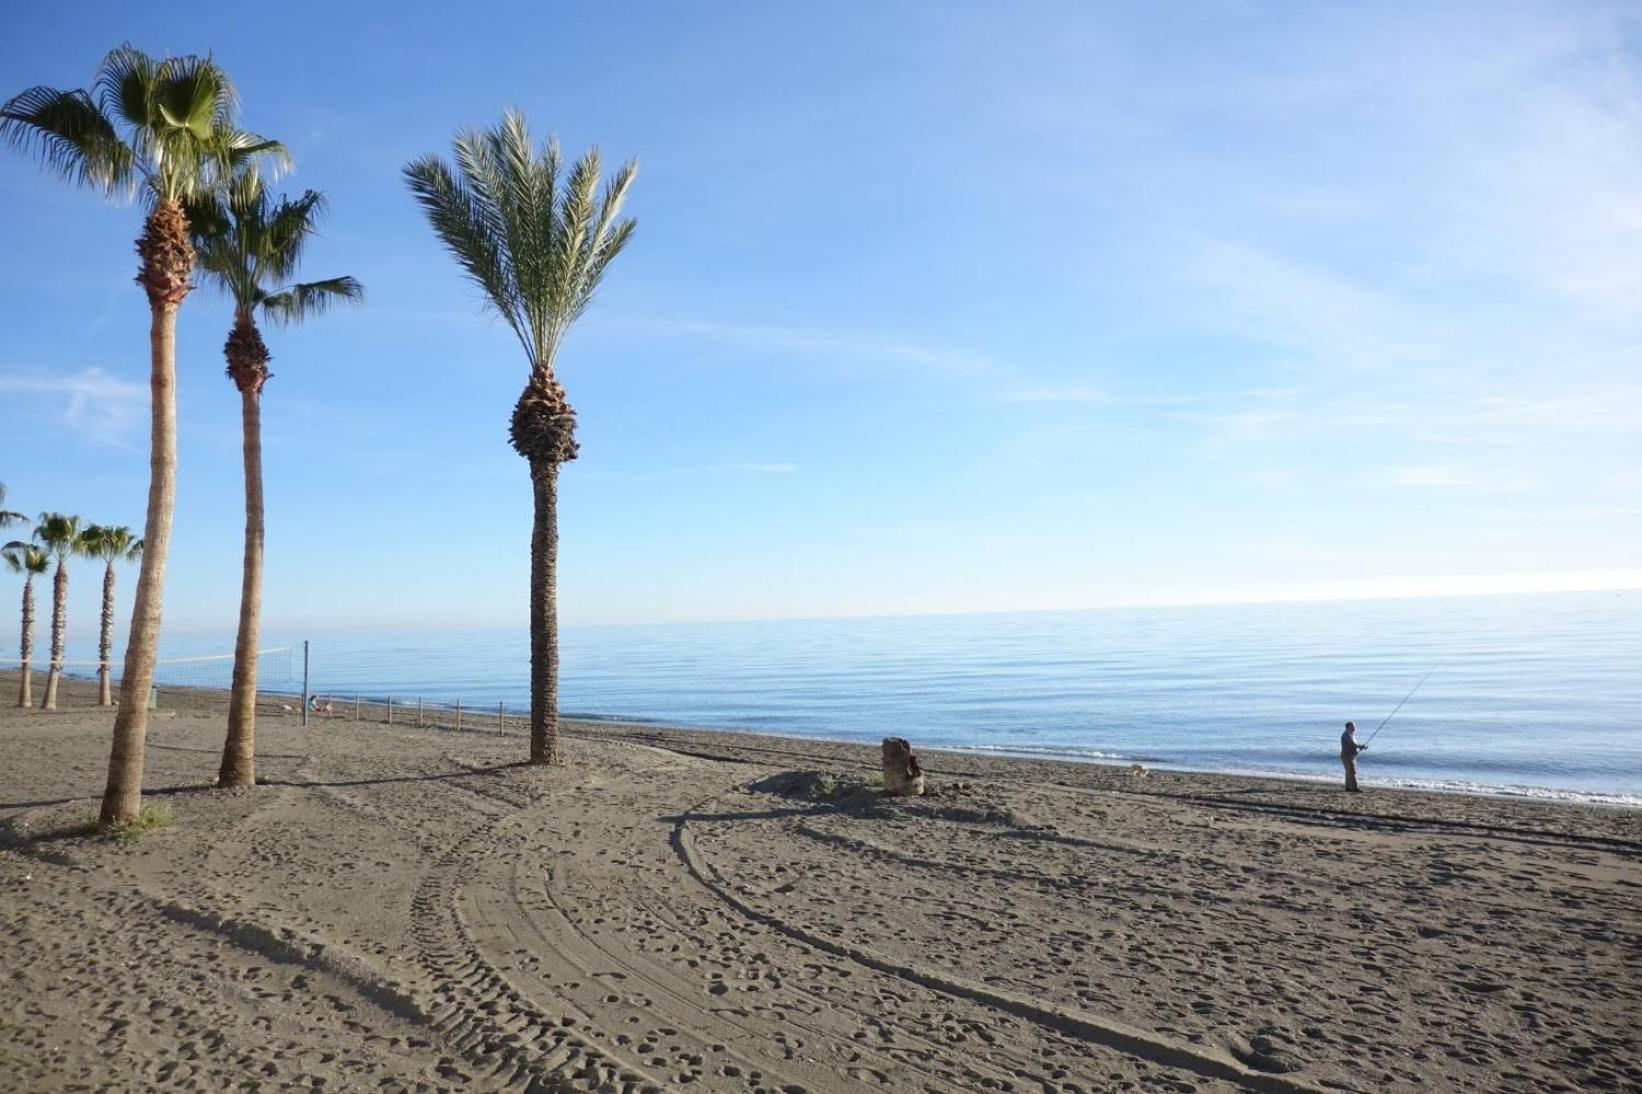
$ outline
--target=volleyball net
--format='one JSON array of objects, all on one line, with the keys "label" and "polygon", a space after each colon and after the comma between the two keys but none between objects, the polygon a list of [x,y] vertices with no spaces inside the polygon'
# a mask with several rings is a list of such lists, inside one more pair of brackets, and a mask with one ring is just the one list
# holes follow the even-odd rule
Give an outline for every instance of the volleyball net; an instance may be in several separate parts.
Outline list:
[{"label": "volleyball net", "polygon": [[[208,706],[225,701],[232,682],[234,657],[233,653],[157,659],[152,683],[166,701],[174,697],[165,693],[181,693],[196,704]],[[265,691],[269,702],[277,702],[300,692],[301,680],[291,646],[259,650],[256,663],[259,699]],[[91,705],[96,703],[100,662],[93,659],[63,659],[58,704]],[[29,667],[34,703],[40,702],[51,663],[50,657],[30,657]],[[17,657],[0,657],[0,674],[15,690],[23,665]],[[123,657],[110,661],[111,677],[117,689],[123,669]]]}]

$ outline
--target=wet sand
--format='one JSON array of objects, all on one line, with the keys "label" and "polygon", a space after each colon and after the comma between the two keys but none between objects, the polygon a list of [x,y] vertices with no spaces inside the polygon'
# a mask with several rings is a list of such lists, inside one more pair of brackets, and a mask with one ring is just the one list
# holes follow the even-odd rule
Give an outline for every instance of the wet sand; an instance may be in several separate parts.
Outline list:
[{"label": "wet sand", "polygon": [[877,749],[775,738],[609,725],[567,727],[564,768],[523,768],[519,735],[323,719],[306,729],[272,704],[259,723],[259,789],[210,790],[225,724],[221,705],[174,696],[151,725],[148,784],[176,822],[128,845],[76,834],[97,811],[112,717],[80,706],[54,715],[0,708],[0,1089],[571,1089],[728,1091],[1638,1089],[1642,1071],[1642,811],[1382,790],[1350,797],[1332,785],[924,753],[934,797],[885,800],[869,785]]}]

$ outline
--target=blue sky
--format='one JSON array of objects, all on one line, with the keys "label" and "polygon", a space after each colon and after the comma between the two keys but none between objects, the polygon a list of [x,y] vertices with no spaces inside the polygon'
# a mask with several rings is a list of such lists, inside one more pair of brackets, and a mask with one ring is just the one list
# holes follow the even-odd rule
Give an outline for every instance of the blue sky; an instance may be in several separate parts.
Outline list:
[{"label": "blue sky", "polygon": [[[285,185],[326,190],[333,210],[305,273],[362,279],[368,307],[267,336],[275,359],[264,406],[269,525],[265,618],[272,629],[522,622],[531,495],[505,427],[525,369],[511,334],[484,315],[402,186],[401,164],[517,104],[539,133],[642,163],[631,206],[640,230],[559,362],[580,419],[581,457],[563,473],[561,603],[568,624],[1072,607],[1107,604],[1642,585],[1642,14],[1625,4],[586,4],[481,5],[465,23],[415,5],[294,5],[252,21],[225,7],[31,6],[0,41],[1,95],[38,83],[82,87],[103,52],[125,38],[151,52],[212,51],[240,84],[246,125],[287,141],[299,166]],[[58,185],[23,154],[0,152],[0,472],[14,506],[141,526],[146,467],[146,303],[131,279],[140,213]],[[166,618],[175,631],[230,634],[237,602],[241,508],[237,398],[221,367],[228,306],[204,290],[186,301],[179,331],[181,465]],[[79,630],[94,625],[96,578],[83,563],[72,610]]]}]

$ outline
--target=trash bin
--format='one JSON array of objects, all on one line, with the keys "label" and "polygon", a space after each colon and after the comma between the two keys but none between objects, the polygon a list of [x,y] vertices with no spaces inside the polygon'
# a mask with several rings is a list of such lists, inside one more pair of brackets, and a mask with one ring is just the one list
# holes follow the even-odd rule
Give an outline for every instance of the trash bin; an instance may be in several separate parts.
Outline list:
[{"label": "trash bin", "polygon": [[158,690],[156,686],[151,686],[149,691],[147,709],[152,711],[157,710],[158,704]]}]

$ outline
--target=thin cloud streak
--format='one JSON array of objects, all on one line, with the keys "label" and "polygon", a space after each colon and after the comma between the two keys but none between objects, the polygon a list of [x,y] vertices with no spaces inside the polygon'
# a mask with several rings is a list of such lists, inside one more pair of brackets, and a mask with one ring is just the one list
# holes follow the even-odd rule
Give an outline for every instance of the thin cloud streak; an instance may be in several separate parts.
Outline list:
[{"label": "thin cloud streak", "polygon": [[118,378],[97,367],[90,367],[72,375],[52,377],[0,373],[0,393],[45,397],[56,409],[49,416],[70,430],[103,444],[130,448],[127,436],[140,419],[150,397],[147,385]]},{"label": "thin cloud streak", "polygon": [[649,319],[625,315],[608,315],[591,317],[586,330],[607,336],[657,340],[688,338],[760,352],[781,352],[807,357],[895,363],[952,374],[970,375],[992,370],[996,365],[988,355],[923,344],[916,341],[869,332],[837,331],[816,328],[694,320]]}]

